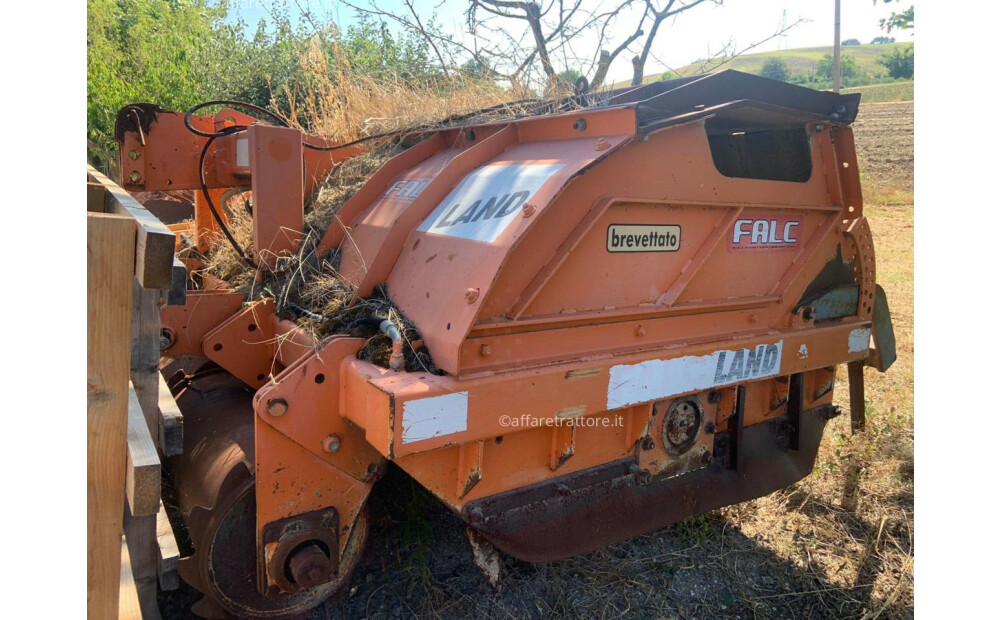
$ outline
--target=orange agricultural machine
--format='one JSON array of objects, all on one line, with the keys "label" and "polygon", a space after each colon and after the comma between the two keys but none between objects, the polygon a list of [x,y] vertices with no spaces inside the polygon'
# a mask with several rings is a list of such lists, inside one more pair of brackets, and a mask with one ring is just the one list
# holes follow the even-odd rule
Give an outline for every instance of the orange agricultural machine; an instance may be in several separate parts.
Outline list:
[{"label": "orange agricultural machine", "polygon": [[[118,117],[123,187],[134,192],[194,190],[193,221],[175,226],[189,271],[186,304],[163,308],[161,369],[184,415],[184,449],[167,467],[194,553],[180,562],[181,577],[206,596],[194,609],[203,616],[275,617],[303,613],[346,585],[367,536],[366,499],[392,461],[452,509],[482,541],[525,561],[550,561],[578,554],[787,486],[811,472],[825,423],[840,412],[831,403],[838,364],[886,370],[896,357],[886,297],[876,282],[873,244],[863,209],[852,130],[860,96],[817,91],[730,71],[627,89],[524,104],[533,113],[487,123],[461,118],[399,138],[405,150],[386,161],[342,207],[313,250],[358,303],[382,292],[421,334],[409,339],[393,320],[365,320],[319,340],[298,323],[317,311],[297,307],[263,285],[238,290],[205,272],[197,253],[228,242],[229,196],[250,192],[254,243],[240,252],[260,283],[301,249],[309,200],[330,170],[364,151],[367,143],[335,144],[226,107],[212,116],[174,114],[146,104],[127,106]],[[369,337],[392,345],[387,364],[358,359]],[[861,372],[851,372],[852,404],[863,409]],[[421,351],[434,365],[414,364]]]}]

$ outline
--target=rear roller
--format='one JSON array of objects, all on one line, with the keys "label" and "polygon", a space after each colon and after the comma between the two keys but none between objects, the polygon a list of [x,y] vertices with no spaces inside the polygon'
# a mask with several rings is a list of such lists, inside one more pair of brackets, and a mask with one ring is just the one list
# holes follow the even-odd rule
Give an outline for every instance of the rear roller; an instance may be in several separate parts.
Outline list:
[{"label": "rear roller", "polygon": [[[257,586],[256,506],[254,477],[253,394],[242,382],[202,358],[166,361],[163,369],[185,419],[184,453],[166,463],[176,488],[177,501],[195,553],[179,562],[178,570],[183,580],[205,596],[191,607],[193,612],[205,618],[280,618],[301,616],[338,591],[347,583],[367,538],[368,527],[366,511],[362,511],[350,532],[350,540],[335,569],[330,559],[330,550],[320,545],[304,545],[289,555],[285,563],[285,579],[302,589],[296,592],[262,596]],[[334,578],[325,580],[332,570]]]}]

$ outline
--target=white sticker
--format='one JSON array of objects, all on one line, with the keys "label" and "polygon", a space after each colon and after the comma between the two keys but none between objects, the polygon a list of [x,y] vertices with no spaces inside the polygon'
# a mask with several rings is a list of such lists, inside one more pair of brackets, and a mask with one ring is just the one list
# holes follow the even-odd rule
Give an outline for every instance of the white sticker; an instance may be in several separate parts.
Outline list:
[{"label": "white sticker", "polygon": [[703,356],[689,356],[668,360],[654,360],[628,365],[618,365],[611,368],[608,388],[607,409],[611,410],[667,397],[742,381],[759,379],[777,375],[780,371],[783,340],[773,344],[763,344],[751,349],[722,350]]},{"label": "white sticker", "polygon": [[236,166],[240,168],[245,168],[249,167],[249,142],[248,138],[242,137],[236,139]]},{"label": "white sticker", "polygon": [[402,426],[402,443],[405,444],[463,431],[467,429],[468,392],[462,392],[406,401],[403,405]]},{"label": "white sticker", "polygon": [[449,194],[420,226],[417,231],[492,243],[520,213],[521,209],[553,174],[564,168],[566,164],[520,164],[516,165],[490,165],[481,167],[468,174]]},{"label": "white sticker", "polygon": [[848,347],[849,353],[855,353],[864,352],[869,349],[870,332],[870,328],[853,329],[849,334],[848,343]]}]

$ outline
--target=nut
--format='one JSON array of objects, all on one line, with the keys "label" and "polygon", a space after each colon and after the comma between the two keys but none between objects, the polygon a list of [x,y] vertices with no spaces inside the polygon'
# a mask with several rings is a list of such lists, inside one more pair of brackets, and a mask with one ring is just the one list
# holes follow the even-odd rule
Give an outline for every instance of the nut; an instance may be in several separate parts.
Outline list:
[{"label": "nut", "polygon": [[635,333],[637,337],[641,337],[645,335],[646,333],[646,329],[641,325],[640,325],[636,328]]},{"label": "nut", "polygon": [[164,328],[161,331],[159,341],[159,346],[161,351],[169,349],[175,342],[175,335],[172,329]]},{"label": "nut", "polygon": [[488,344],[483,344],[480,348],[480,354],[483,356],[490,356],[492,353],[492,349],[490,345]]},{"label": "nut", "polygon": [[279,417],[285,414],[288,409],[288,404],[286,400],[282,398],[267,400],[267,410],[268,414],[275,417]]},{"label": "nut", "polygon": [[605,150],[610,147],[610,143],[607,139],[602,137],[597,140],[595,147],[596,150],[601,151]]},{"label": "nut", "polygon": [[529,217],[535,213],[536,209],[535,205],[528,203],[530,204],[525,204],[522,208],[522,216],[526,218]]},{"label": "nut", "polygon": [[466,301],[471,304],[477,300],[479,296],[479,289],[471,287],[466,290],[464,297]]}]

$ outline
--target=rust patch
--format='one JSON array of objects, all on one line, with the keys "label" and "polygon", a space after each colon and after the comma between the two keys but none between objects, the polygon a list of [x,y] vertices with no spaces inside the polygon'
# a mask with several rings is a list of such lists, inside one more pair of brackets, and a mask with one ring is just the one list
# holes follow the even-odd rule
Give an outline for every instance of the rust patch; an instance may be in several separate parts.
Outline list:
[{"label": "rust patch", "polygon": [[565,380],[574,380],[586,378],[594,376],[600,373],[603,369],[603,367],[596,367],[598,368],[593,368],[568,371],[565,375]]}]

